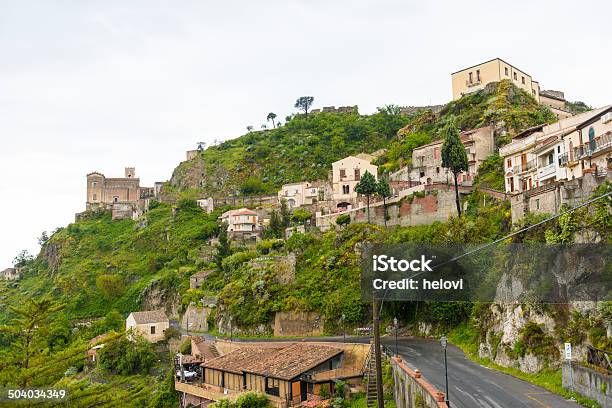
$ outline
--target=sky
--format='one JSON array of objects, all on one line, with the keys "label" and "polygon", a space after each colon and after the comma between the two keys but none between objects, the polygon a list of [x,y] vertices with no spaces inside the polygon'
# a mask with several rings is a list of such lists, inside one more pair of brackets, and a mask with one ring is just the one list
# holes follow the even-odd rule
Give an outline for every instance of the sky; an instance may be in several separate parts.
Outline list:
[{"label": "sky", "polygon": [[563,90],[569,100],[583,100],[595,107],[612,103],[611,2],[605,1],[446,1],[339,0],[185,1],[78,1],[0,0],[0,270],[9,266],[20,249],[38,253],[37,236],[73,221],[75,213],[85,210],[85,174],[96,170],[110,177],[123,176],[123,167],[134,166],[143,186],[169,179],[174,168],[199,141],[225,140],[244,134],[247,124],[259,128],[270,111],[282,118],[294,111],[293,104],[298,96],[313,95],[314,107],[358,105],[361,113],[371,113],[384,104],[413,105],[441,104],[451,100],[450,72],[499,56],[533,76],[543,88]]}]

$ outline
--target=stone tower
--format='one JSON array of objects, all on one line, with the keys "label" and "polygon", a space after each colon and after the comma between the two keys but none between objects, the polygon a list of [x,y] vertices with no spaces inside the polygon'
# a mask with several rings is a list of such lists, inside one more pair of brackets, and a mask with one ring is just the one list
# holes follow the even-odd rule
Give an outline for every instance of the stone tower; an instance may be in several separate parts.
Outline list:
[{"label": "stone tower", "polygon": [[125,170],[125,178],[136,178],[135,168],[133,167],[126,167]]}]

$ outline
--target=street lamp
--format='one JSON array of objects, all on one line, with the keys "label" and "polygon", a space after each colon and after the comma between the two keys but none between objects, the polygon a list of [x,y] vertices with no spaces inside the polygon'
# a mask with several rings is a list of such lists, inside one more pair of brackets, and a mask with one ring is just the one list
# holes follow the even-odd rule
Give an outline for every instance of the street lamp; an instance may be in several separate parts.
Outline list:
[{"label": "street lamp", "polygon": [[393,321],[394,325],[395,337],[395,353],[397,357],[399,355],[398,350],[398,342],[397,338],[398,332],[398,321],[397,317],[394,317]]},{"label": "street lamp", "polygon": [[448,407],[450,407],[449,399],[448,394],[449,396],[448,385],[448,379],[447,358],[447,344],[448,340],[446,336],[444,334],[440,339],[441,344],[444,350],[444,355],[445,377],[445,401]]},{"label": "street lamp", "polygon": [[345,321],[346,316],[344,315],[346,314],[342,314],[341,317],[342,324],[343,336],[343,341],[345,344],[346,340]]}]

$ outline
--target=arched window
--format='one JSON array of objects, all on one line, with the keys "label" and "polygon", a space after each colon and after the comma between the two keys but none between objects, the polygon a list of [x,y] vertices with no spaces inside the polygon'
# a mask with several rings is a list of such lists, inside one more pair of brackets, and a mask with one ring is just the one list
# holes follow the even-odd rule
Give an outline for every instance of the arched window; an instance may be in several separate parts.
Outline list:
[{"label": "arched window", "polygon": [[590,126],[588,135],[589,139],[589,147],[592,153],[594,151],[596,147],[595,138],[595,130],[592,126],[591,128]]}]

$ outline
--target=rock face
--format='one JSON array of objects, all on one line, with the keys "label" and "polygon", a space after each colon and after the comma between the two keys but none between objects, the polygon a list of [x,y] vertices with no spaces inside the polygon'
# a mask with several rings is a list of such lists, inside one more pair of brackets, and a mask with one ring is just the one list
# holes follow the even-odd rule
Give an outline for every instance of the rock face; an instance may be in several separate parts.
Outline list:
[{"label": "rock face", "polygon": [[142,310],[149,310],[164,309],[169,317],[173,316],[177,316],[180,305],[180,297],[175,288],[166,288],[161,285],[159,281],[152,281],[140,294],[139,299]]},{"label": "rock face", "polygon": [[224,310],[220,305],[217,309],[216,326],[220,334],[227,335],[272,335],[274,330],[271,324],[262,324],[252,327],[240,327],[234,323],[232,323],[232,319],[228,311]]},{"label": "rock face", "polygon": [[208,331],[208,316],[210,315],[211,309],[207,307],[198,307],[192,302],[188,307],[185,313],[182,318],[181,327],[186,330],[198,331],[201,332]]},{"label": "rock face", "polygon": [[43,257],[52,272],[56,272],[61,260],[60,255],[60,249],[58,244],[54,243],[49,243],[45,245]]}]

